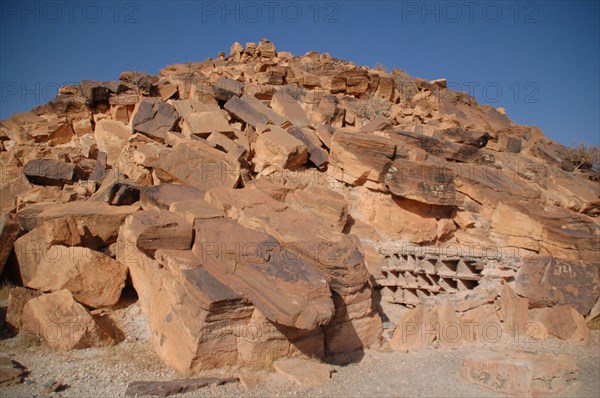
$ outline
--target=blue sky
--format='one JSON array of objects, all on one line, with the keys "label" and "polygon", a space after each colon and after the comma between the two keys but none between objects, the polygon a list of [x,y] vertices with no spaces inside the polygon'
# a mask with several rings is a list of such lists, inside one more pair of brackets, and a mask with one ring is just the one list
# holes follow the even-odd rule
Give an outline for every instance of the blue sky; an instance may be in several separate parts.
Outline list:
[{"label": "blue sky", "polygon": [[13,112],[25,111],[52,98],[59,86],[84,79],[115,80],[121,71],[138,70],[157,74],[160,68],[173,63],[202,60],[228,50],[234,40],[243,43],[268,38],[281,50],[299,54],[314,50],[370,67],[380,62],[389,68],[398,67],[415,76],[431,79],[445,77],[452,88],[470,92],[479,102],[504,107],[515,122],[540,127],[548,137],[568,145],[579,141],[599,145],[600,125],[600,6],[598,1],[252,1],[137,1],[117,0],[95,1],[62,0],[37,2],[0,0],[0,119],[8,118]]}]

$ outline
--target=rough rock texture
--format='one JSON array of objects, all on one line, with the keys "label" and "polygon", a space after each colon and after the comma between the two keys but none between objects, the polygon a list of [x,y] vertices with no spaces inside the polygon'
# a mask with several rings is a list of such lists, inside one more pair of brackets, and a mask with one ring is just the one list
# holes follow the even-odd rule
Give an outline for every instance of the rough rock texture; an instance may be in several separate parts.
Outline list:
[{"label": "rough rock texture", "polygon": [[78,302],[93,308],[113,306],[118,302],[127,276],[127,268],[118,262],[103,254],[84,247],[70,247],[57,245],[50,247],[46,255],[39,264],[33,277],[27,284],[28,287],[42,291],[56,291],[64,289],[68,290]]},{"label": "rough rock texture", "polygon": [[77,303],[69,291],[65,290],[55,292],[40,296],[29,301],[24,306],[21,320],[23,329],[41,339],[50,347],[63,350],[84,348],[109,345],[114,343],[110,334],[99,325],[83,306]]},{"label": "rough rock texture", "polygon": [[[229,52],[202,62],[168,65],[157,76],[127,71],[114,82],[82,81],[79,85],[63,87],[50,103],[0,121],[1,267],[8,262],[5,273],[22,286],[11,294],[8,314],[13,327],[49,321],[55,308],[86,327],[68,343],[43,338],[48,344],[64,348],[104,344],[97,314],[113,314],[123,283],[133,285],[148,321],[152,346],[166,363],[187,376],[209,368],[236,364],[268,366],[277,360],[301,355],[336,360],[381,343],[383,328],[380,301],[409,307],[391,337],[391,348],[402,350],[438,346],[454,349],[467,343],[490,343],[488,324],[511,338],[559,338],[576,343],[586,342],[586,318],[590,326],[598,324],[600,190],[592,167],[574,168],[563,146],[546,138],[538,128],[512,123],[504,110],[478,104],[472,97],[449,89],[445,78],[426,82],[395,69],[389,73],[313,52],[298,56],[278,50],[265,39],[259,43],[234,44]],[[247,241],[269,246],[255,255],[239,250]],[[95,308],[92,317],[83,306]]]},{"label": "rough rock texture", "polygon": [[515,277],[516,282],[515,289],[518,294],[528,298],[531,306],[535,308],[540,308],[561,305],[571,305],[584,316],[588,315],[600,296],[600,273],[598,264],[573,261],[546,256],[527,256]]},{"label": "rough rock texture", "polygon": [[209,272],[223,283],[247,298],[270,320],[282,325],[309,330],[328,323],[333,315],[334,308],[327,279],[324,273],[310,263],[302,260],[297,254],[282,248],[280,244],[270,236],[247,229],[230,219],[212,219],[196,223],[196,236],[193,251]]},{"label": "rough rock texture", "polygon": [[562,354],[557,356],[551,353],[535,353],[518,351],[510,352],[478,351],[465,358],[461,374],[463,380],[472,382],[502,393],[517,396],[546,396],[556,394],[566,390],[573,386],[578,374],[578,370],[574,356]]}]

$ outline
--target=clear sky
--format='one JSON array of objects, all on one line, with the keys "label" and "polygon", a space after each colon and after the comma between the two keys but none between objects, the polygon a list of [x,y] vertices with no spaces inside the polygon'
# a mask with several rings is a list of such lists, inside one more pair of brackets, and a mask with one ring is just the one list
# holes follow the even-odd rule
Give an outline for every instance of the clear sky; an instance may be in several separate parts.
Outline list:
[{"label": "clear sky", "polygon": [[160,68],[170,64],[216,57],[220,51],[228,51],[233,42],[257,42],[264,38],[272,40],[278,49],[298,55],[314,50],[363,65],[373,66],[378,63],[403,69],[414,76],[430,79],[446,77],[450,87],[471,93],[479,102],[504,107],[511,118],[518,123],[538,126],[551,138],[568,145],[579,141],[599,145],[600,125],[600,6],[598,1],[469,1],[229,1],[135,1],[121,0],[87,1],[78,0],[32,1],[0,0],[0,75],[1,87],[0,118],[7,118],[14,112],[25,111],[52,98],[60,86],[84,79],[115,80],[121,71],[136,70],[157,74]]}]

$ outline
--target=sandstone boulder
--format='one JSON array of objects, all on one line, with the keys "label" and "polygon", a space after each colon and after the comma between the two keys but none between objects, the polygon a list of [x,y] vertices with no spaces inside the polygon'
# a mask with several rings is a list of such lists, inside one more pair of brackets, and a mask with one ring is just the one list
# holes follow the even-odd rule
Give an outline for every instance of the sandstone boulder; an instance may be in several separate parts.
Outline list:
[{"label": "sandstone boulder", "polygon": [[137,248],[143,252],[148,253],[152,253],[158,249],[191,250],[193,235],[193,230],[183,217],[168,211],[145,211],[135,213],[128,217],[123,224],[123,228],[129,235],[134,237],[134,241]]},{"label": "sandstone boulder", "polygon": [[570,306],[564,305],[557,307],[540,309],[535,315],[535,320],[541,322],[547,330],[548,334],[573,343],[577,343],[581,342],[586,343],[589,337],[589,330],[583,316]]},{"label": "sandstone boulder", "polygon": [[305,112],[300,105],[297,100],[281,91],[277,91],[273,96],[271,103],[271,107],[274,111],[283,116],[292,123],[295,127],[307,127],[310,123],[310,122]]},{"label": "sandstone boulder", "polygon": [[183,144],[177,144],[172,150],[161,154],[155,168],[155,173],[161,173],[161,179],[166,182],[186,184],[201,190],[205,190],[217,187],[224,187],[233,188],[237,186],[240,173],[240,163],[226,154],[204,143],[195,141]]},{"label": "sandstone boulder", "polygon": [[247,100],[245,101],[236,96],[233,96],[225,103],[224,108],[232,114],[235,118],[256,128],[260,124],[267,124],[269,121],[269,116],[258,109],[256,105],[250,105],[253,103]]},{"label": "sandstone boulder", "polygon": [[268,131],[263,132],[258,138],[254,148],[255,154],[254,161],[256,170],[260,171],[270,166],[281,168],[293,169],[306,163],[308,157],[307,152],[307,148],[305,144],[281,128],[274,126],[270,126]]},{"label": "sandstone boulder", "polygon": [[71,293],[76,301],[92,308],[107,307],[114,306],[119,300],[127,275],[127,268],[118,262],[103,254],[84,247],[70,247],[57,245],[49,248],[47,253],[39,264],[33,277],[27,284],[28,287],[42,291],[57,291],[65,289]]},{"label": "sandstone boulder", "polygon": [[20,330],[22,327],[21,317],[24,306],[31,300],[41,295],[42,293],[36,290],[20,287],[14,287],[9,292],[6,315],[6,322],[13,330]]},{"label": "sandstone boulder", "polygon": [[233,129],[229,124],[221,112],[222,111],[206,111],[208,112],[192,113],[186,116],[184,121],[182,130],[183,134],[189,138],[195,136],[203,138],[207,138],[213,132],[225,134],[233,134]]},{"label": "sandstone boulder", "polygon": [[97,122],[94,130],[95,140],[99,149],[107,154],[107,163],[111,165],[115,164],[126,142],[132,135],[132,129],[122,122],[108,119],[104,119]]},{"label": "sandstone boulder", "polygon": [[144,210],[168,210],[173,203],[180,201],[203,199],[205,194],[205,192],[191,186],[182,184],[162,184],[153,186],[145,187],[140,190],[140,200]]},{"label": "sandstone boulder", "polygon": [[41,159],[39,160],[31,160],[23,167],[23,172],[30,182],[37,185],[51,185],[62,186],[66,184],[71,184],[83,178],[84,174],[83,170],[76,164],[50,159]]},{"label": "sandstone boulder", "polygon": [[77,303],[69,291],[61,290],[56,292],[40,296],[31,300],[24,306],[22,316],[22,325],[24,330],[40,338],[51,348],[62,350],[67,350],[109,345],[115,343],[108,332],[102,328],[86,310],[83,306]]},{"label": "sandstone boulder", "polygon": [[7,260],[13,248],[13,246],[21,230],[13,214],[9,213],[2,213],[0,216],[0,275],[4,269]]},{"label": "sandstone boulder", "polygon": [[274,363],[274,367],[277,372],[286,379],[301,386],[309,386],[316,385],[326,380],[330,379],[332,373],[335,371],[333,366],[311,361],[306,359],[296,358],[287,359],[279,360]]},{"label": "sandstone boulder", "polygon": [[583,315],[588,315],[600,296],[600,277],[597,264],[574,261],[547,256],[528,256],[523,259],[523,263],[515,275],[515,291],[520,295],[529,299],[530,305],[534,308],[552,307],[559,305],[570,305]]},{"label": "sandstone boulder", "polygon": [[179,115],[173,106],[159,100],[147,98],[141,101],[132,122],[133,131],[141,133],[160,142],[164,142],[167,134],[175,125],[179,118]]},{"label": "sandstone boulder", "polygon": [[200,220],[196,225],[196,238],[193,250],[209,272],[226,285],[248,298],[267,318],[276,323],[301,329],[312,330],[318,326],[325,324],[331,319],[334,310],[326,277],[320,270],[305,262],[294,253],[283,249],[277,241],[267,235],[249,230],[233,221],[224,219]]}]

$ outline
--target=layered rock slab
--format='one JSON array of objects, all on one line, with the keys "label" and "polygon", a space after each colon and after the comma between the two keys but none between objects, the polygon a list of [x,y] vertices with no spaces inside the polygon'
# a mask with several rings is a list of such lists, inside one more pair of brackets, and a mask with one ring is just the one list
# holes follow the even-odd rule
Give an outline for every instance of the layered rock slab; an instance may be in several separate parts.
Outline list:
[{"label": "layered rock slab", "polygon": [[285,249],[273,238],[265,234],[250,230],[229,219],[197,220],[195,227],[196,235],[193,251],[209,272],[226,285],[248,298],[267,318],[276,323],[300,329],[312,330],[319,326],[327,323],[331,318],[334,310],[330,295],[329,286],[326,276],[319,269],[297,257],[296,254]]}]

